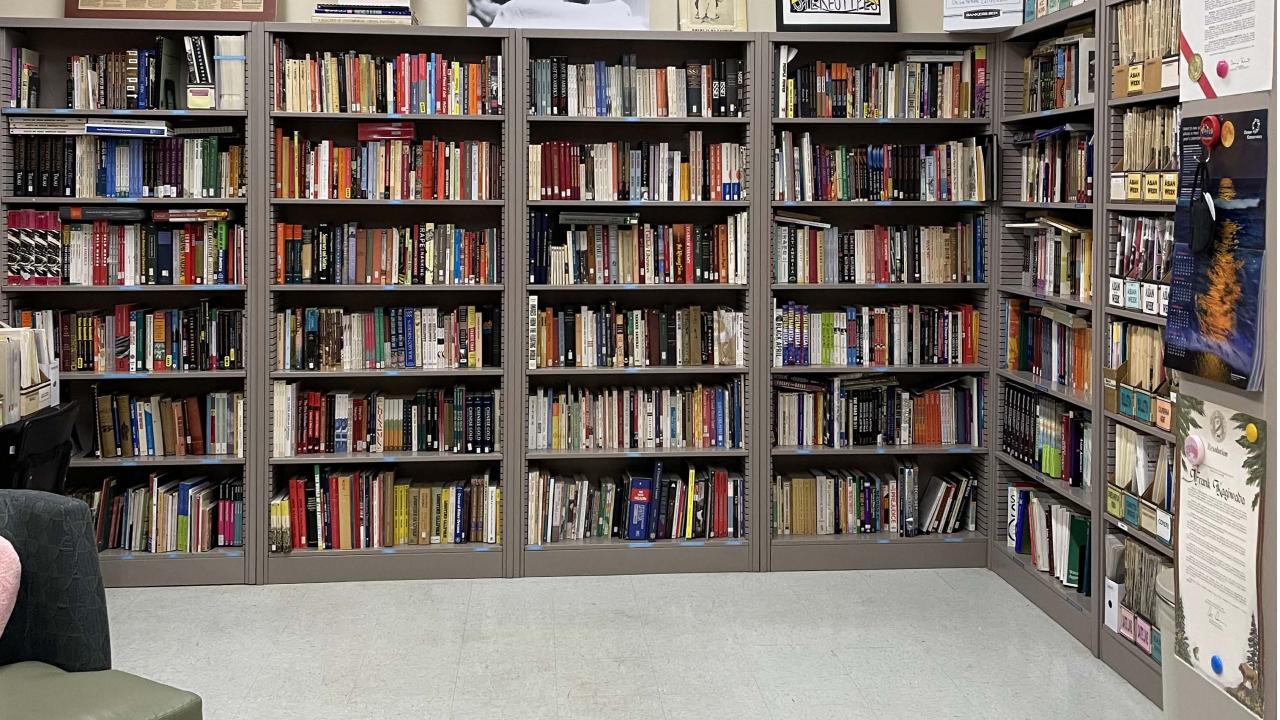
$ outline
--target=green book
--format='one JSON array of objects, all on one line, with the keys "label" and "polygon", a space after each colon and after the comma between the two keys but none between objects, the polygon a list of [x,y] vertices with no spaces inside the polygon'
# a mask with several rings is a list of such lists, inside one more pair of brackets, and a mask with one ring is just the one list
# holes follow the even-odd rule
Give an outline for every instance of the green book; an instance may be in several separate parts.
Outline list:
[{"label": "green book", "polygon": [[1071,514],[1069,527],[1070,539],[1067,569],[1066,585],[1070,587],[1079,587],[1082,562],[1087,562],[1088,558],[1086,550],[1090,528],[1090,522],[1088,518],[1082,515]]}]

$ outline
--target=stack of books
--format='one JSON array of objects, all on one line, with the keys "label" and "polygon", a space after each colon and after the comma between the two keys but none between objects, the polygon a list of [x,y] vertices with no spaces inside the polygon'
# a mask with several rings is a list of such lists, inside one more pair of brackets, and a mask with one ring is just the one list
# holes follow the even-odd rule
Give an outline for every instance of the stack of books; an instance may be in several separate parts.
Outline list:
[{"label": "stack of books", "polygon": [[416,19],[412,12],[410,0],[342,0],[338,2],[317,2],[312,15],[312,22],[321,23],[353,23],[417,25]]}]

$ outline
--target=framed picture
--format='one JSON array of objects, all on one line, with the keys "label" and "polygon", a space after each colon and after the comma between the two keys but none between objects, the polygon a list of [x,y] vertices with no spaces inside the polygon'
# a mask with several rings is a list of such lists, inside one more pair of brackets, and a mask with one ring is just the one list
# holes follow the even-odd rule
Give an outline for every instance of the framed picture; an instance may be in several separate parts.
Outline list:
[{"label": "framed picture", "polygon": [[777,0],[777,31],[837,31],[872,32],[876,31],[891,32],[896,31],[896,0]]},{"label": "framed picture", "polygon": [[271,21],[275,19],[277,0],[206,0],[196,3],[185,0],[149,0],[145,3],[122,3],[115,0],[64,0],[64,16],[69,18],[144,19],[227,21]]},{"label": "framed picture", "polygon": [[679,0],[679,31],[746,31],[748,26],[747,21],[747,0]]},{"label": "framed picture", "polygon": [[467,0],[468,15],[467,26],[474,27],[545,29],[647,30],[649,26],[649,0]]}]

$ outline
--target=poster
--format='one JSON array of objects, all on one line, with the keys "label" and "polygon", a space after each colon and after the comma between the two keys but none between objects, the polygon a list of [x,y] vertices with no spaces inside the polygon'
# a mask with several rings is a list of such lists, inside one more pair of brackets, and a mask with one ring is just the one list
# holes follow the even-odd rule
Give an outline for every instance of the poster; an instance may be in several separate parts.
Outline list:
[{"label": "poster", "polygon": [[1015,27],[1021,24],[1023,19],[1023,0],[944,0],[943,13],[943,29],[947,32],[970,32],[995,30]]},{"label": "poster", "polygon": [[773,0],[776,4],[776,26],[778,31],[857,31],[861,32],[876,31],[890,32],[896,30],[896,0]]},{"label": "poster", "polygon": [[1213,196],[1216,219],[1211,244],[1202,252],[1192,251],[1190,202],[1197,163],[1205,151],[1199,139],[1200,117],[1183,117],[1178,148],[1181,158],[1178,200],[1175,217],[1175,240],[1166,332],[1166,366],[1210,380],[1249,390],[1261,389],[1265,330],[1262,320],[1264,291],[1263,268],[1266,239],[1267,109],[1218,115],[1222,137],[1210,155],[1208,192]]},{"label": "poster", "polygon": [[1260,718],[1263,710],[1264,638],[1258,602],[1267,437],[1265,421],[1182,393],[1175,408],[1175,430],[1181,454],[1176,510],[1177,586],[1174,645],[1175,655]]},{"label": "poster", "polygon": [[684,31],[746,31],[748,27],[747,20],[747,7],[746,0],[679,0],[679,30]]},{"label": "poster", "polygon": [[472,27],[566,29],[644,30],[649,29],[649,0],[594,0],[585,3],[578,0],[467,0],[468,13],[467,24]]},{"label": "poster", "polygon": [[1180,96],[1182,101],[1220,97],[1271,89],[1274,54],[1274,24],[1275,0],[1180,0]]},{"label": "poster", "polygon": [[276,0],[173,0],[64,0],[63,5],[64,16],[70,18],[168,19],[239,20],[258,20],[269,21],[275,18]]}]

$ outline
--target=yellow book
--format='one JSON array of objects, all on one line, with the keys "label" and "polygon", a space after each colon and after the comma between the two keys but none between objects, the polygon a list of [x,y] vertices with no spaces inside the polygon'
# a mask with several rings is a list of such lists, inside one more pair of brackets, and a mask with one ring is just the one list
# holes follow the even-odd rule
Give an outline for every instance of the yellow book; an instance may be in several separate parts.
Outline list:
[{"label": "yellow book", "polygon": [[397,482],[394,487],[393,493],[395,528],[395,545],[409,544],[408,501],[410,496],[409,492],[410,488],[408,484]]},{"label": "yellow book", "polygon": [[687,539],[693,539],[693,511],[695,495],[696,472],[693,466],[688,467],[688,476],[686,486],[685,519],[684,537]]},{"label": "yellow book", "polygon": [[503,541],[502,530],[503,526],[502,519],[502,490],[500,486],[495,488],[494,492],[495,500],[495,520],[496,524],[495,533],[495,543],[500,545]]}]

